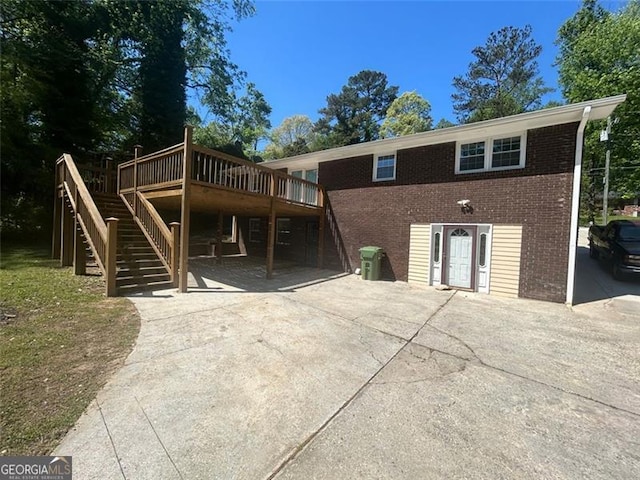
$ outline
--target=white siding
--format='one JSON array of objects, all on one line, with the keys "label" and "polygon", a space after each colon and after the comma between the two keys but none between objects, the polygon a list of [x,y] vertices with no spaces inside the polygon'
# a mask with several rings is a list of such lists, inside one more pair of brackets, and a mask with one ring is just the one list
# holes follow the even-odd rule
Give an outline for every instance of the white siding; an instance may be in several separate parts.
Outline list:
[{"label": "white siding", "polygon": [[409,252],[408,281],[411,283],[417,283],[429,285],[430,259],[430,224],[413,224],[410,228],[410,243]]},{"label": "white siding", "polygon": [[517,297],[519,292],[520,263],[522,236],[522,226],[516,225],[494,225],[493,230],[491,256],[490,289],[491,294],[510,297]]}]

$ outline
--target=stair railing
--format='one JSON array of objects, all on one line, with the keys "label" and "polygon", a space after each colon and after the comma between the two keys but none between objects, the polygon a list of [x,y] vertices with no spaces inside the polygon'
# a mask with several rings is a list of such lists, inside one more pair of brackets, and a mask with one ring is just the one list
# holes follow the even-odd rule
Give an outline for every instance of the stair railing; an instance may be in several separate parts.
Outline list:
[{"label": "stair railing", "polygon": [[[106,279],[106,296],[114,296],[116,292],[115,280],[116,276],[116,253],[117,231],[117,219],[103,219],[79,172],[70,154],[64,154],[56,161],[56,179],[57,195],[61,199],[67,198],[72,209],[76,223],[81,229],[87,242],[93,253],[96,262]],[[62,239],[63,249],[69,249],[72,245],[75,253],[74,258],[78,259],[81,254],[80,250],[85,248],[77,238],[69,238],[68,233],[66,238]]]},{"label": "stair railing", "polygon": [[[220,152],[192,144],[189,136],[185,135],[186,141],[163,150],[135,158],[118,166],[117,188],[118,193],[128,207],[137,223],[171,275],[173,282],[177,287],[179,250],[178,230],[181,226],[175,223],[169,228],[147,197],[154,190],[176,189],[176,194],[182,194],[191,184],[212,185],[221,188],[258,195],[269,196],[280,201],[318,208],[324,208],[324,192],[318,184],[245,160]],[[183,178],[185,171],[190,172],[188,186]],[[189,163],[185,164],[185,156]]]},{"label": "stair railing", "polygon": [[179,224],[172,224],[170,230],[151,202],[146,199],[142,192],[159,187],[164,188],[177,187],[181,185],[183,164],[184,147],[182,143],[163,150],[133,159],[118,166],[118,193],[132,214],[135,221],[170,274],[174,285],[176,285],[178,268],[177,259],[179,243],[176,239],[179,232]]}]

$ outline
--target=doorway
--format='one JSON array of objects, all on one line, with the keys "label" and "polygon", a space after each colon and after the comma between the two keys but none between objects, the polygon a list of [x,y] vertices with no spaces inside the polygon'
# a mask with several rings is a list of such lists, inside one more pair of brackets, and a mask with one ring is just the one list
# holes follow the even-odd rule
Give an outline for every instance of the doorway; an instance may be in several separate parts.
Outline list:
[{"label": "doorway", "polygon": [[475,247],[476,227],[466,226],[447,226],[445,229],[445,262],[446,284],[452,287],[466,289],[475,290]]}]

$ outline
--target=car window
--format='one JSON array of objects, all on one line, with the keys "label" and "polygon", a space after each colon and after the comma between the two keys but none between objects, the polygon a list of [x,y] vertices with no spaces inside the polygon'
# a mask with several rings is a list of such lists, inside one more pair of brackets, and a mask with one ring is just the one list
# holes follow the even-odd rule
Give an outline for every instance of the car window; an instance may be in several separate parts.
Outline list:
[{"label": "car window", "polygon": [[625,241],[640,241],[640,225],[620,225],[619,236],[620,240]]}]

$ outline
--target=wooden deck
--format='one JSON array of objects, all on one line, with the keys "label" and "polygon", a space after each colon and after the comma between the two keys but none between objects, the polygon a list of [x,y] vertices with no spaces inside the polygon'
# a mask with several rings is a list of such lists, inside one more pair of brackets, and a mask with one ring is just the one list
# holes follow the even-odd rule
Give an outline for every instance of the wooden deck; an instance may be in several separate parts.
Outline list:
[{"label": "wooden deck", "polygon": [[[186,127],[183,143],[141,157],[136,147],[136,159],[118,165],[117,178],[110,169],[89,169],[80,174],[72,158],[65,154],[56,163],[55,227],[53,242],[53,255],[60,256],[62,264],[77,264],[76,273],[82,271],[83,260],[82,236],[90,246],[99,265],[107,280],[107,296],[116,294],[116,262],[118,218],[102,218],[90,192],[113,195],[115,201],[122,200],[126,208],[116,216],[134,223],[148,241],[151,250],[166,269],[173,285],[185,293],[187,286],[190,225],[191,212],[203,212],[217,214],[220,243],[224,215],[268,217],[266,272],[268,279],[272,276],[277,217],[318,216],[319,225],[318,267],[322,267],[323,243],[326,213],[325,193],[321,186],[276,170],[193,144],[191,127]],[[167,225],[159,211],[180,211],[180,221]],[[123,216],[123,211],[131,213],[131,217]]]}]

